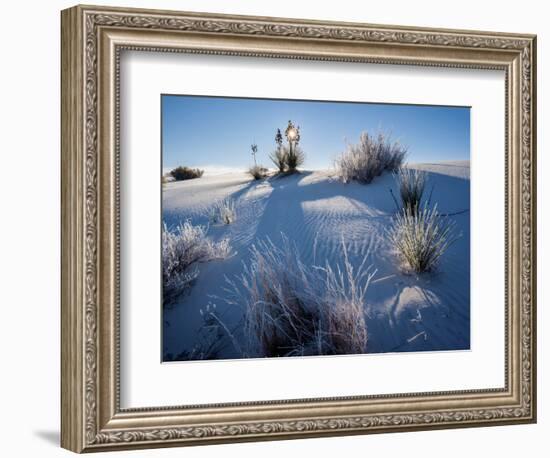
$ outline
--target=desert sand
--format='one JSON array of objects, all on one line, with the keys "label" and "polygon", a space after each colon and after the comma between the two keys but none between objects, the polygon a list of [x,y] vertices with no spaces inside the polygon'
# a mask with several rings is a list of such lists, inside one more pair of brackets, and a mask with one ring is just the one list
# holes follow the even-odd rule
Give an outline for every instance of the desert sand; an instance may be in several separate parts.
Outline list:
[{"label": "desert sand", "polygon": [[[163,219],[169,230],[185,219],[195,224],[209,225],[208,235],[215,240],[229,238],[234,254],[229,259],[201,264],[199,276],[191,290],[163,311],[163,353],[170,359],[192,345],[201,324],[200,309],[215,304],[217,311],[238,339],[243,310],[224,301],[226,280],[239,274],[250,258],[250,246],[267,237],[277,244],[283,234],[295,243],[305,264],[340,263],[342,236],[345,241],[352,262],[358,266],[366,256],[377,271],[369,287],[365,308],[368,332],[368,353],[449,350],[468,350],[470,344],[470,161],[408,165],[427,172],[426,198],[431,194],[431,205],[437,204],[437,209],[455,222],[455,232],[461,236],[443,255],[437,271],[418,275],[404,272],[385,233],[397,208],[389,189],[397,196],[395,181],[390,173],[385,173],[367,185],[356,183],[343,184],[332,171],[303,171],[297,174],[254,181],[246,173],[231,171],[205,174],[202,178],[168,183],[163,186]],[[235,200],[237,220],[228,225],[209,223],[209,215],[213,202],[228,198]],[[240,357],[229,341],[220,354],[221,359]]]}]

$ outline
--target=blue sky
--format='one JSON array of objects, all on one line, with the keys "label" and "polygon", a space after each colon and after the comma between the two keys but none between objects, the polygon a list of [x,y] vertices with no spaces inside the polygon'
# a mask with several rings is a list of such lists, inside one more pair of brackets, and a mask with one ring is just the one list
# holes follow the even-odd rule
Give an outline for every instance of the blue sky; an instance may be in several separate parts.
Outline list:
[{"label": "blue sky", "polygon": [[330,102],[301,101],[170,95],[162,95],[162,143],[163,165],[165,169],[181,165],[192,166],[211,166],[245,168],[253,163],[250,146],[253,142],[258,145],[257,161],[262,165],[273,167],[267,155],[275,149],[274,137],[278,127],[283,133],[289,120],[300,126],[301,139],[300,145],[307,155],[303,169],[320,169],[330,167],[337,155],[346,149],[346,143],[356,143],[361,132],[376,133],[380,130],[391,133],[392,138],[409,147],[408,162],[427,162],[470,159],[470,109],[466,107],[456,107]]}]

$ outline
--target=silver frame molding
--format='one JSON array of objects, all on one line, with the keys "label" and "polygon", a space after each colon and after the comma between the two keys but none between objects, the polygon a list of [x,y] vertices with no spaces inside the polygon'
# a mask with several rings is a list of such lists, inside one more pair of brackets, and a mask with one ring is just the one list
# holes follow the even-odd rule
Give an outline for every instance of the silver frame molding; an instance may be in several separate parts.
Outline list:
[{"label": "silver frame molding", "polygon": [[[326,22],[305,20],[85,6],[78,6],[62,11],[62,133],[62,297],[61,312],[62,406],[61,443],[64,448],[80,452],[384,432],[526,423],[536,422],[536,37],[532,35]],[[148,52],[175,52],[332,61],[359,62],[504,70],[506,77],[506,139],[506,188],[502,190],[506,205],[506,298],[505,387],[501,389],[292,400],[198,406],[176,406],[141,409],[121,409],[119,401],[118,285],[119,271],[119,54],[126,49]]]}]

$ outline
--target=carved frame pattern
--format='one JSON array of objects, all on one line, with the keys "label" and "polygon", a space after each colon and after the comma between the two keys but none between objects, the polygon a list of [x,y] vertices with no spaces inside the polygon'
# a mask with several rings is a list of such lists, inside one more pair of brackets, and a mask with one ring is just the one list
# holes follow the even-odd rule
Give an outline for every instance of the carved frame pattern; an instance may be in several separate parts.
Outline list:
[{"label": "carved frame pattern", "polygon": [[[535,37],[473,32],[426,30],[356,24],[336,24],[268,18],[240,17],[88,7],[76,7],[64,13],[65,25],[73,39],[81,37],[81,43],[67,47],[66,61],[80,59],[81,78],[75,73],[67,73],[65,91],[83,91],[81,103],[76,107],[82,114],[82,139],[83,162],[74,164],[82,174],[82,181],[69,182],[72,190],[82,189],[82,199],[76,203],[65,198],[64,212],[74,211],[74,205],[83,205],[82,226],[64,226],[64,248],[70,250],[77,230],[82,232],[82,304],[67,302],[64,307],[82,307],[82,315],[74,312],[63,327],[75,325],[81,329],[82,354],[65,356],[64,378],[77,367],[81,369],[74,387],[68,391],[63,414],[65,423],[76,420],[81,427],[71,431],[66,425],[62,435],[62,445],[76,451],[208,443],[210,438],[219,441],[284,438],[399,430],[432,427],[450,427],[535,421],[535,254],[536,250],[535,227]],[[513,269],[520,274],[521,289],[518,326],[521,362],[519,403],[485,408],[443,408],[433,412],[385,413],[340,416],[329,418],[298,418],[141,428],[107,427],[100,421],[99,409],[102,379],[98,373],[100,347],[98,343],[99,309],[98,215],[100,202],[98,185],[99,105],[98,85],[100,33],[107,29],[187,33],[237,37],[259,36],[268,38],[395,45],[407,45],[427,48],[502,51],[519,59],[519,98],[513,102],[520,105],[521,128],[519,148],[521,152],[520,189],[521,232],[517,234],[520,239],[521,262]],[[190,52],[348,61],[506,69],[509,83],[511,67],[490,61],[469,63],[422,59],[339,56],[310,56],[306,54],[263,51],[199,50],[153,46],[133,46],[129,44],[116,44],[117,66],[120,49],[140,49],[145,51]],[[114,410],[119,413],[117,377]],[[62,154],[74,154],[68,145]],[[71,345],[66,334],[62,345]],[[71,261],[67,260],[66,269],[71,268]],[[118,85],[118,69],[115,78]]]}]

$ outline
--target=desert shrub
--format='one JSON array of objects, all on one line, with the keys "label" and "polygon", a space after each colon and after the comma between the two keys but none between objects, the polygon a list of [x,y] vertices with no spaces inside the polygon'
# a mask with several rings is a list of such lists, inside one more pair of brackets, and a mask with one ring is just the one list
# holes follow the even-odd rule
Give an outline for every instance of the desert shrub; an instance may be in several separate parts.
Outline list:
[{"label": "desert shrub", "polygon": [[324,267],[315,266],[305,267],[295,247],[283,236],[282,246],[278,247],[268,239],[252,246],[250,263],[244,266],[244,273],[234,280],[229,280],[228,292],[232,295],[234,304],[245,304],[244,332],[247,339],[247,352],[249,356],[265,357],[278,356],[353,354],[366,352],[367,342],[367,328],[365,320],[365,298],[370,281],[374,273],[371,267],[365,267],[365,260],[356,271],[349,260],[346,248],[342,241],[343,268],[331,266],[328,262]]},{"label": "desert shrub", "polygon": [[426,180],[426,174],[424,171],[402,167],[394,175],[396,183],[399,189],[399,193],[401,200],[402,208],[409,213],[417,213],[420,208],[422,198],[424,191]]},{"label": "desert shrub", "polygon": [[279,173],[285,172],[287,165],[286,157],[288,152],[288,147],[284,146],[279,146],[276,150],[271,153],[269,157],[273,163],[277,168]]},{"label": "desert shrub", "polygon": [[198,263],[204,262],[216,259],[224,259],[228,257],[231,251],[229,243],[226,239],[219,242],[214,242],[206,236],[207,228],[203,226],[195,226],[187,221],[178,226],[175,231],[169,231],[164,223],[162,234],[162,263],[163,285],[163,301],[165,305],[171,302],[181,294],[188,290],[198,275]]},{"label": "desert shrub", "polygon": [[292,173],[305,162],[305,154],[301,148],[297,144],[291,149],[289,148],[285,157],[285,161],[288,172]]},{"label": "desert shrub", "polygon": [[236,221],[237,216],[235,208],[235,201],[229,197],[225,199],[215,203],[212,207],[210,213],[210,221],[215,224],[231,224]]},{"label": "desert shrub", "polygon": [[202,177],[204,171],[197,168],[193,169],[185,166],[185,167],[180,166],[170,171],[170,175],[174,178],[174,180],[178,181]]},{"label": "desert shrub", "polygon": [[388,233],[390,240],[401,259],[405,268],[418,273],[430,271],[435,269],[441,257],[447,249],[459,237],[454,234],[454,224],[445,217],[439,214],[436,206],[431,209],[425,206],[414,213],[404,209],[393,218],[393,223]]},{"label": "desert shrub", "polygon": [[255,180],[259,180],[266,177],[268,172],[268,169],[264,167],[257,165],[256,165],[249,168],[248,172]]},{"label": "desert shrub", "polygon": [[392,142],[388,135],[381,133],[375,136],[363,132],[360,136],[359,143],[355,145],[348,145],[348,149],[335,161],[336,169],[342,181],[347,182],[354,180],[364,183],[369,183],[376,177],[380,175],[385,171],[396,172],[402,165],[407,153],[407,148],[396,142]]}]

